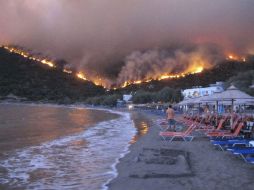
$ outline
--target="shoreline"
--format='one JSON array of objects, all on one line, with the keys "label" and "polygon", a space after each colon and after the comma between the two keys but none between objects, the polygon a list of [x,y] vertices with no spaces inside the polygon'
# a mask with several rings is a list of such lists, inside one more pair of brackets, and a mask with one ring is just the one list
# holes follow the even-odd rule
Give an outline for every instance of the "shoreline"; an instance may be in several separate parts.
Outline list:
[{"label": "shoreline", "polygon": [[[121,139],[127,139],[120,144],[127,144],[125,145],[124,145],[123,149],[119,149],[118,152],[122,154],[119,154],[114,156],[114,160],[111,159],[112,163],[112,165],[108,164],[108,170],[104,173],[99,175],[112,175],[112,177],[110,177],[110,180],[116,176],[117,175],[117,171],[115,167],[118,163],[119,158],[120,158],[124,157],[129,151],[129,147],[131,145],[127,142],[131,141],[131,139],[137,132],[130,117],[131,117],[130,113],[125,112],[117,110],[108,110],[103,109],[104,110],[111,113],[116,115],[116,113],[118,117],[105,121],[100,122],[96,124],[95,128],[91,128],[86,131],[88,132],[83,132],[79,134],[69,135],[66,136],[62,138],[62,137],[58,139],[54,139],[53,141],[43,142],[35,146],[33,145],[30,147],[38,147],[42,146],[42,147],[47,145],[49,146],[53,146],[53,145],[56,141],[58,143],[63,141],[61,140],[70,139],[79,136],[87,136],[90,138],[91,133],[94,133],[91,131],[96,131],[96,130],[100,131],[99,127],[100,128],[105,124],[110,128],[111,126],[112,130],[112,132],[117,133],[117,131],[112,128],[112,124],[113,124],[114,120],[116,120],[117,130],[123,130],[125,129],[121,129],[121,123],[125,123],[127,128],[132,128],[127,131],[122,133],[123,134]],[[17,151],[17,155],[19,151],[33,150],[29,147],[27,147],[23,148],[17,149],[12,152],[14,152],[13,156]],[[92,138],[96,139],[97,137],[92,135],[91,138]],[[39,105],[35,104],[31,106],[37,106]],[[100,187],[104,186],[100,183]],[[97,110],[102,110],[102,109],[98,109],[94,108]],[[128,124],[126,124],[126,121],[128,121]],[[0,187],[5,187],[1,185],[0,185]],[[126,133],[130,134],[132,135],[126,135],[128,134]],[[105,181],[104,185],[107,182]],[[53,105],[49,105],[47,106],[51,106]],[[17,106],[17,104],[14,105]],[[84,146],[86,146],[85,143]],[[8,152],[5,153],[8,154]]]},{"label": "shoreline", "polygon": [[[200,135],[191,142],[185,142],[179,139],[169,143],[164,143],[159,136],[159,127],[154,123],[160,117],[150,113],[145,113],[137,110],[144,116],[149,124],[147,133],[139,137],[137,141],[129,146],[129,152],[124,157],[120,159],[116,167],[118,175],[107,184],[108,190],[152,190],[156,189],[167,190],[187,190],[191,189],[200,190],[206,189],[211,190],[217,189],[234,190],[244,189],[245,190],[249,190],[253,189],[254,183],[254,166],[246,163],[241,159],[231,154],[217,150],[211,145],[208,139]],[[168,156],[166,162],[160,157],[155,157],[162,153]]]},{"label": "shoreline", "polygon": [[[80,105],[64,105],[48,104],[26,103],[0,103],[1,106],[13,106],[14,108],[31,107],[31,109],[43,109],[45,108],[51,110],[64,109],[60,112],[68,115],[68,114],[72,112],[77,110],[80,112],[86,112],[86,110],[90,110],[104,114],[99,116],[98,122],[92,121],[92,120],[88,122],[83,124],[79,122],[72,128],[67,127],[66,130],[61,128],[55,128],[54,126],[54,131],[50,134],[50,138],[46,138],[41,140],[36,140],[34,137],[34,146],[48,141],[52,141],[56,139],[62,138],[80,133],[88,129],[89,128],[104,122],[115,120],[121,117],[121,113],[116,113],[118,112],[113,110],[107,109],[95,108],[91,108]],[[2,132],[8,136],[10,131],[18,141],[17,145],[12,144],[7,141],[6,138],[1,141],[2,152],[0,156],[7,153],[17,149],[21,149],[29,146],[24,139],[23,131],[19,131],[15,136],[13,132],[13,127],[9,128],[4,127]],[[44,134],[46,130],[36,129],[40,131],[35,134],[36,138],[39,137],[41,133]],[[35,118],[39,121],[44,118],[37,118],[39,116],[35,116],[33,119],[35,120]],[[22,115],[22,121],[25,121],[26,117]],[[29,136],[28,136],[30,140],[33,136]],[[30,135],[35,133],[29,132]],[[51,113],[55,113],[53,110]],[[55,123],[49,123],[53,125]],[[48,130],[52,130],[49,127]],[[9,123],[5,123],[6,125]],[[72,120],[65,120],[68,121]],[[15,128],[18,129],[20,128]]]}]

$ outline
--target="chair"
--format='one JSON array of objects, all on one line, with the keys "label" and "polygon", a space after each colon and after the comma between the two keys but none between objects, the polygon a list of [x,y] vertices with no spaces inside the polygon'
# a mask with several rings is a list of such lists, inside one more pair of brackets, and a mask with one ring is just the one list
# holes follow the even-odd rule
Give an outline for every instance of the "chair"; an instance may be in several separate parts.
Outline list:
[{"label": "chair", "polygon": [[229,132],[220,132],[207,134],[208,137],[221,137],[223,138],[228,137],[232,137],[230,138],[234,137],[237,137],[239,134],[244,125],[244,124],[242,121],[241,124],[240,122],[233,133]]},{"label": "chair", "polygon": [[193,124],[191,125],[187,128],[188,129],[182,132],[160,132],[159,134],[162,138],[164,141],[168,141],[165,139],[170,138],[169,142],[173,141],[173,139],[177,138],[175,137],[179,137],[181,138],[185,141],[188,141],[185,139],[189,138],[189,141],[192,141],[194,137],[195,136],[192,136],[190,135],[196,127],[196,126],[197,125]]},{"label": "chair", "polygon": [[[225,119],[224,122],[223,122],[222,121],[222,125],[220,122],[218,126],[215,130],[211,131],[210,131],[206,134],[212,134],[215,133],[213,134],[224,132],[228,133],[226,132],[231,132],[228,130],[221,130],[223,126],[223,124],[225,121],[227,120]],[[240,119],[241,118],[237,118],[234,122],[231,127],[231,130],[234,130],[236,127]]]},{"label": "chair", "polygon": [[228,139],[230,140],[226,140],[222,141],[224,140],[211,141],[211,142],[213,145],[218,147],[223,151],[226,149],[224,148],[235,147],[237,145],[242,145],[247,146],[249,144],[250,140],[242,139],[244,140],[240,139],[233,139],[235,140]]},{"label": "chair", "polygon": [[248,157],[250,158],[245,158],[245,160],[247,163],[254,164],[254,157]]},{"label": "chair", "polygon": [[223,123],[227,120],[225,118],[221,119],[216,129],[215,130],[213,126],[212,129],[206,128],[205,127],[204,131],[210,131],[205,134],[207,135],[211,134],[215,132],[216,132],[216,133],[220,131],[222,129],[223,125]]},{"label": "chair", "polygon": [[230,151],[235,155],[240,155],[246,163],[247,161],[248,163],[247,156],[248,155],[254,155],[254,147],[243,147],[245,148],[241,148],[229,149],[229,151]]}]

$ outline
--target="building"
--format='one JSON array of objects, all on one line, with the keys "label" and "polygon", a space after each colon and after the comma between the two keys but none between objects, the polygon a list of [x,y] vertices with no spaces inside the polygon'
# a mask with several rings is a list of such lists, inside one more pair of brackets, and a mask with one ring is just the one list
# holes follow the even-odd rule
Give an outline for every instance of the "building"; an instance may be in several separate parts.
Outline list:
[{"label": "building", "polygon": [[222,92],[224,91],[223,82],[217,82],[214,84],[210,84],[209,87],[194,87],[190,89],[186,89],[182,91],[183,97],[184,95],[184,99],[193,98],[202,96],[206,96],[211,95],[215,93]]},{"label": "building", "polygon": [[128,102],[132,99],[132,95],[123,95],[123,101]]}]

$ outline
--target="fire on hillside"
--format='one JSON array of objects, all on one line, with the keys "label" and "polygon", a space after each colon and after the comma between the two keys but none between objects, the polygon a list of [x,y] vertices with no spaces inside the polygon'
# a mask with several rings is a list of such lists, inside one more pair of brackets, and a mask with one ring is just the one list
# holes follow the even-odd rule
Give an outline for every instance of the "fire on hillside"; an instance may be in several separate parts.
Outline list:
[{"label": "fire on hillside", "polygon": [[[206,69],[203,63],[202,62],[197,64],[196,63],[191,67],[180,73],[176,73],[172,74],[168,73],[164,73],[158,76],[144,79],[140,80],[126,81],[116,87],[112,89],[124,88],[130,85],[136,84],[141,84],[151,82],[152,80],[156,80],[158,81],[171,79],[182,78],[187,76],[188,75],[200,73],[205,69]],[[57,68],[57,64],[53,61],[47,58],[41,58],[19,48],[17,48],[13,46],[1,46],[4,48],[10,52],[10,53],[14,53],[19,55],[27,59],[29,59],[35,61],[39,63],[47,66],[51,68]],[[87,76],[81,71],[76,71],[66,68],[61,69],[64,73],[72,75],[82,80],[86,81],[90,81],[94,83],[96,85],[102,86],[105,88],[110,88],[107,86],[103,84],[105,84],[102,77],[98,77],[95,79],[91,79]],[[238,56],[234,54],[228,54],[226,57],[227,60],[241,61],[244,62],[246,61],[245,57]]]}]

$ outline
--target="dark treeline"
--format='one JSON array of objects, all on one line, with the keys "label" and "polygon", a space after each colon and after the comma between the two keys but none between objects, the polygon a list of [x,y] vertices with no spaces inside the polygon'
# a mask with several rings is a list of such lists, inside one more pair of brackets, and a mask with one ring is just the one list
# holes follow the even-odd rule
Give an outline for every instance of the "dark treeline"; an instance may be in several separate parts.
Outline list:
[{"label": "dark treeline", "polygon": [[[168,102],[178,102],[183,99],[182,98],[181,91],[180,89],[173,89],[169,87],[166,87],[161,90],[157,92],[150,92],[142,90],[138,90],[138,91],[132,93],[133,97],[132,99],[133,103],[142,104],[153,102],[159,102],[163,103]],[[117,93],[119,94],[109,94],[101,96],[93,97],[88,98],[85,102],[85,103],[94,105],[107,106],[114,106],[117,104],[117,100],[121,100],[123,94],[119,92]]]},{"label": "dark treeline", "polygon": [[11,94],[20,97],[24,97],[28,100],[33,101],[40,101],[60,103],[70,103],[78,101],[84,101],[88,97],[94,96],[105,93],[105,90],[101,87],[99,87],[90,82],[80,80],[73,76],[62,72],[59,68],[50,68],[31,60],[22,57],[16,54],[9,53],[4,49],[0,47],[0,96],[5,97]]},{"label": "dark treeline", "polygon": [[150,92],[142,90],[139,90],[133,94],[133,98],[132,99],[134,103],[138,103],[142,104],[152,102],[163,102],[161,103],[169,102],[173,103],[174,102],[178,102],[182,100],[181,90],[179,89],[175,89],[168,87],[164,87],[164,88],[157,92]]}]

